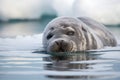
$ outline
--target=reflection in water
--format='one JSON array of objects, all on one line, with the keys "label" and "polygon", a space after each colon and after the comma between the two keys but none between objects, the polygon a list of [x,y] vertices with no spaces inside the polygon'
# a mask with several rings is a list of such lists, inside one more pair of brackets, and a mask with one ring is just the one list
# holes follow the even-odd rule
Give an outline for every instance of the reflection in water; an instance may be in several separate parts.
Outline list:
[{"label": "reflection in water", "polygon": [[[27,78],[27,79],[32,80],[38,80],[43,78],[41,77],[44,77],[43,80],[56,79],[61,79],[59,80],[66,79],[97,79],[106,78],[108,79],[113,78],[110,80],[115,80],[113,79],[117,77],[119,78],[120,77],[119,72],[120,74],[119,63],[120,63],[118,58],[116,59],[113,57],[112,59],[107,57],[109,51],[107,52],[99,52],[75,53],[66,53],[57,56],[56,54],[60,54],[58,53],[53,53],[56,55],[50,54],[45,54],[44,52],[40,53],[33,53],[30,51],[1,51],[0,54],[0,78],[3,77],[4,77],[3,79],[7,80],[11,79],[15,79],[16,80],[21,76],[23,78],[19,78],[23,80]],[[107,56],[106,55],[104,54],[107,54]],[[120,79],[116,79],[118,80]],[[114,52],[113,53],[114,55]]]},{"label": "reflection in water", "polygon": [[[71,53],[74,55],[68,56],[70,55],[66,56],[56,56],[46,57],[45,56],[44,61],[50,61],[53,63],[49,64],[45,64],[45,67],[44,67],[46,70],[53,71],[63,72],[63,75],[50,75],[52,74],[47,75],[47,77],[52,78],[84,78],[82,79],[90,78],[102,78],[106,76],[107,77],[111,75],[107,74],[102,74],[106,71],[110,71],[113,69],[109,68],[109,67],[113,66],[109,64],[109,63],[105,65],[105,63],[101,63],[105,61],[107,62],[113,62],[108,60],[107,61],[105,60],[103,61],[98,59],[100,58],[97,57],[101,55],[99,54],[83,53]],[[68,71],[69,73],[67,74],[72,74],[72,72],[75,73],[75,72],[79,74],[77,75],[69,75],[69,76],[64,73]],[[92,72],[97,72],[95,73],[100,75],[92,75]],[[105,71],[101,74],[99,74],[99,70],[100,72],[103,71]],[[99,60],[99,64],[97,61],[97,60]],[[83,73],[83,74],[80,73],[84,72]],[[88,73],[91,72],[91,74]],[[92,61],[94,62],[91,62]],[[84,74],[85,73],[87,74]]]}]

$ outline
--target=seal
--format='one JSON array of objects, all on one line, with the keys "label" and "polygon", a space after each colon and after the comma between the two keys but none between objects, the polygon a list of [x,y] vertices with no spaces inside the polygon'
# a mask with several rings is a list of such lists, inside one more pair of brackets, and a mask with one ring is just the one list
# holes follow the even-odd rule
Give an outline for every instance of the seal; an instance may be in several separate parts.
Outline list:
[{"label": "seal", "polygon": [[83,51],[95,49],[99,49],[104,47],[105,46],[116,46],[117,44],[117,42],[113,34],[103,25],[102,24],[95,21],[89,18],[85,17],[80,17],[76,18],[72,17],[58,17],[49,22],[46,27],[43,33],[43,37],[42,42],[43,40],[43,45],[46,51],[49,52],[68,52]]}]

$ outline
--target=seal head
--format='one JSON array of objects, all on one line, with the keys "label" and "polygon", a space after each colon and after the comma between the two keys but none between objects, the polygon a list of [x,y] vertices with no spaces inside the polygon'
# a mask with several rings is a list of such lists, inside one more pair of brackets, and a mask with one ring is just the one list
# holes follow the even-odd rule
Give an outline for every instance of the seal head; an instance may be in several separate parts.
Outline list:
[{"label": "seal head", "polygon": [[[103,47],[107,45],[107,44],[104,43],[108,43],[109,46],[116,45],[115,41],[116,40],[112,37],[112,39],[111,40],[111,38],[107,40],[108,39],[102,39],[104,38],[103,35],[106,36],[110,37],[113,35],[111,34],[106,34],[105,29],[104,31],[100,28],[95,26],[95,29],[99,29],[99,31],[97,32],[94,31],[93,25],[90,25],[90,27],[87,23],[89,22],[82,21],[85,19],[81,18],[77,19],[79,18],[65,17],[61,17],[57,18],[48,23],[48,24],[45,29],[43,35],[43,44],[44,48],[48,51],[46,52],[66,52],[83,51],[93,49],[98,49]],[[110,33],[108,30],[107,33]],[[102,34],[102,36],[100,35],[98,34]],[[91,23],[93,24],[96,22]],[[89,21],[88,18],[87,20]],[[114,40],[112,40],[113,39],[114,39]],[[110,45],[111,44],[113,45]]]}]

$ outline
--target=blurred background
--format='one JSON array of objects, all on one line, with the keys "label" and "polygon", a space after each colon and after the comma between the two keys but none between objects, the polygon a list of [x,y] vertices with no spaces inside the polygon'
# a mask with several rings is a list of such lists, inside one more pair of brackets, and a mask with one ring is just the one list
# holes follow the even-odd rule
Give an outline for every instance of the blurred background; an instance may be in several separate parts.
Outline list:
[{"label": "blurred background", "polygon": [[47,15],[52,16],[85,16],[90,17],[102,23],[107,24],[119,24],[120,22],[120,0],[51,0],[53,1],[47,0],[22,0],[18,1],[14,0],[0,0],[0,20],[3,21],[14,20],[12,19],[21,20],[37,20],[43,18],[41,17]]},{"label": "blurred background", "polygon": [[51,0],[18,0],[0,0],[0,37],[13,37],[19,35],[26,35],[31,34],[29,35],[41,33],[48,22],[52,19],[59,16],[64,16],[81,17],[89,17],[106,25],[115,25],[119,26],[120,22],[120,0]]}]

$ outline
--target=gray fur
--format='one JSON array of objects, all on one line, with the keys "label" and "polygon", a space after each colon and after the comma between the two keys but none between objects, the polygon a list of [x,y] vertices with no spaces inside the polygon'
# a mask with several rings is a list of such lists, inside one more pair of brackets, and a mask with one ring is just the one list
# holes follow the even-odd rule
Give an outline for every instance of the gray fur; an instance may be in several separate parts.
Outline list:
[{"label": "gray fur", "polygon": [[89,18],[85,18],[81,17],[79,18],[67,17],[61,17],[57,18],[48,23],[48,24],[45,29],[43,35],[43,45],[45,49],[49,52],[65,52],[65,51],[69,52],[78,51],[82,51],[94,49],[99,49],[104,47],[105,46],[116,46],[117,43],[116,40],[111,32],[103,25]]}]

